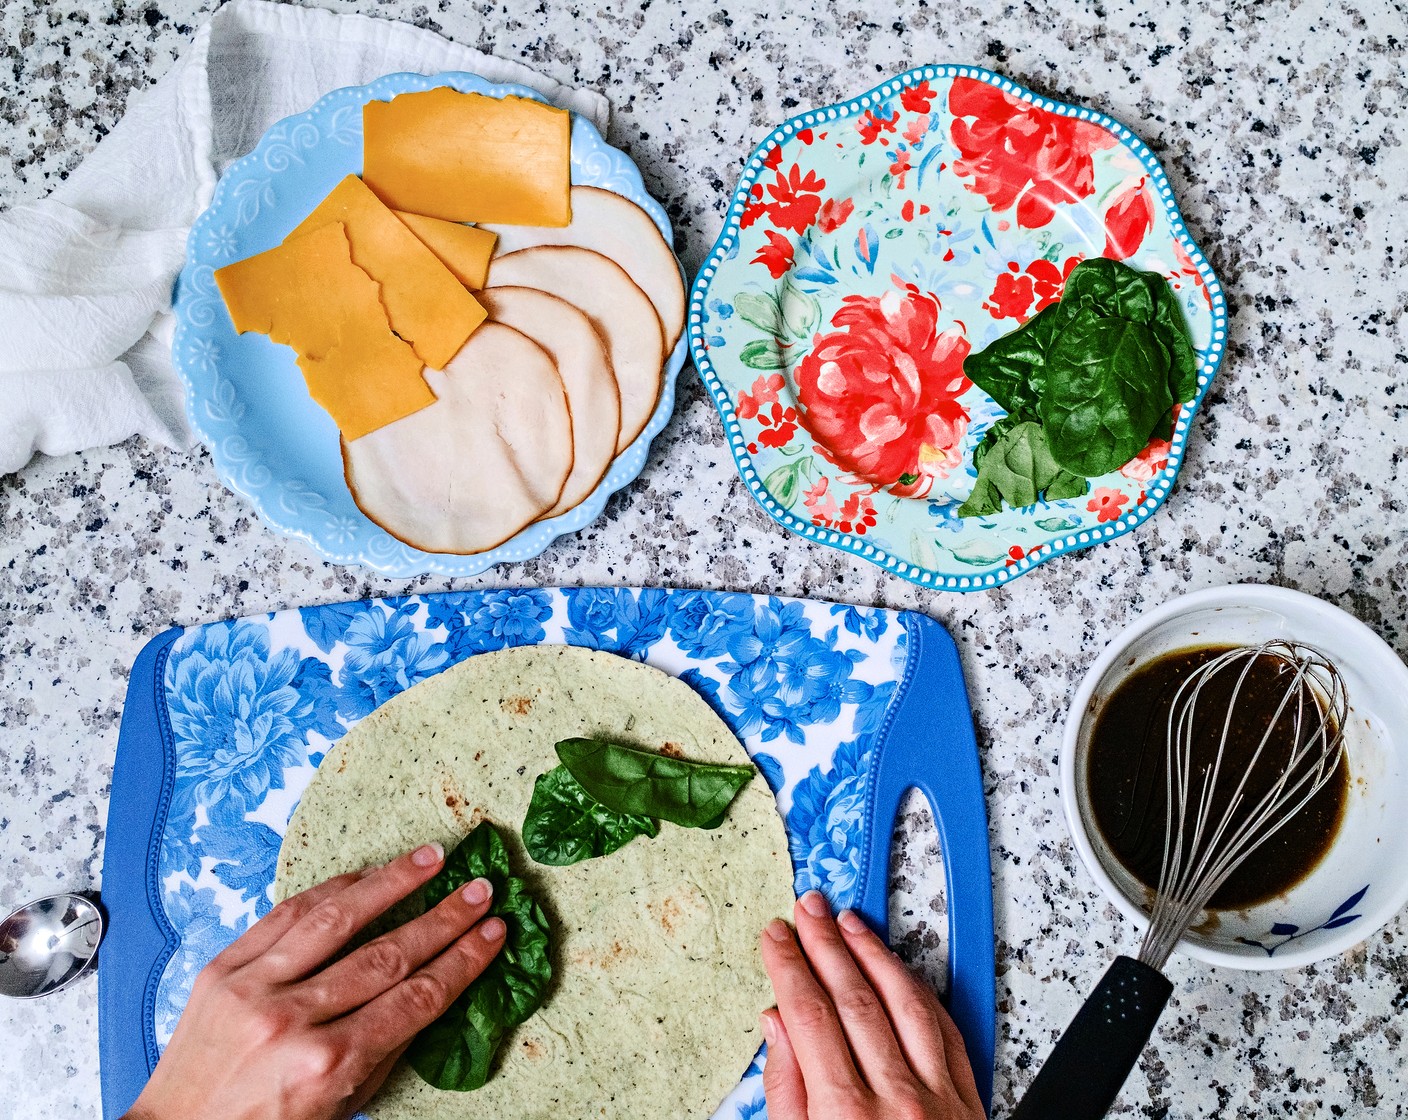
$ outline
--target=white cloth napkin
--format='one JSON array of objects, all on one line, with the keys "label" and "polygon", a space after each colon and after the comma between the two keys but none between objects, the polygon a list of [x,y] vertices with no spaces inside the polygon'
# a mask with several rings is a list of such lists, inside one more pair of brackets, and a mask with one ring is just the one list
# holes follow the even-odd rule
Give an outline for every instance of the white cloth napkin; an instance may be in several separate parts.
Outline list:
[{"label": "white cloth napkin", "polygon": [[0,213],[0,475],[21,469],[37,451],[56,455],[119,442],[134,434],[180,449],[192,442],[170,356],[172,286],[184,260],[187,231],[210,201],[219,174],[279,119],[308,108],[324,93],[394,72],[470,71],[492,81],[526,84],[605,129],[610,106],[599,93],[565,87],[524,66],[475,51],[409,25],[259,0],[232,0],[214,13],[173,68],[151,88],[130,98],[125,116],[70,178],[45,199]]}]

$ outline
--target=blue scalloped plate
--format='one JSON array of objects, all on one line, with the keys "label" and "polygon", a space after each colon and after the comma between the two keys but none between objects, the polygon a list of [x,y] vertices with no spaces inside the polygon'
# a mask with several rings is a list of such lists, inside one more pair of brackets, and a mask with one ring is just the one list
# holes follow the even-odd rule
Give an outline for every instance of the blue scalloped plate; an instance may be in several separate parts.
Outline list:
[{"label": "blue scalloped plate", "polygon": [[[978,66],[917,67],[852,100],[796,116],[772,132],[749,158],[720,235],[691,292],[688,335],[696,366],[722,417],[729,446],[748,490],[773,518],[804,537],[854,553],[919,584],[957,592],[994,588],[1056,556],[1127,533],[1149,518],[1170,493],[1184,455],[1191,422],[1223,357],[1227,312],[1220,285],[1182,220],[1165,174],[1151,151],[1128,128],[1094,110],[1053,102]],[[971,454],[1002,410],[961,375],[961,362],[1059,297],[1066,275],[1082,258],[1111,256],[1169,278],[1200,352],[1199,388],[1165,434],[1122,469],[1093,481],[1086,495],[965,520],[955,513],[977,478]],[[800,398],[798,372],[834,413],[824,441],[806,430],[813,414]],[[926,356],[909,371],[888,361],[895,353]],[[886,458],[867,480],[850,472]],[[811,358],[825,343],[828,359]]]},{"label": "blue scalloped plate", "polygon": [[[192,228],[174,302],[177,323],[172,358],[186,389],[186,410],[192,427],[210,450],[219,476],[232,489],[248,498],[269,525],[305,541],[330,562],[363,565],[398,578],[430,573],[452,576],[475,575],[495,564],[535,557],[557,536],[579,530],[599,516],[608,498],[640,475],[651,443],[673,411],[676,377],[685,360],[686,344],[681,340],[667,361],[659,404],[641,435],[615,460],[604,480],[584,502],[555,519],[534,523],[497,548],[474,555],[431,554],[413,548],[386,533],[358,509],[345,483],[337,430],[328,414],[311,400],[289,349],[256,334],[236,335],[215,283],[214,269],[277,245],[344,176],[362,171],[362,104],[401,93],[446,85],[461,91],[545,100],[538,92],[518,85],[490,83],[469,73],[445,73],[432,77],[403,73],[328,93],[309,110],[273,125],[252,152],[233,164],[221,178],[210,206]],[[571,182],[612,190],[645,209],[670,245],[673,233],[663,208],[649,195],[631,158],[607,144],[589,120],[573,115],[571,149]]]}]

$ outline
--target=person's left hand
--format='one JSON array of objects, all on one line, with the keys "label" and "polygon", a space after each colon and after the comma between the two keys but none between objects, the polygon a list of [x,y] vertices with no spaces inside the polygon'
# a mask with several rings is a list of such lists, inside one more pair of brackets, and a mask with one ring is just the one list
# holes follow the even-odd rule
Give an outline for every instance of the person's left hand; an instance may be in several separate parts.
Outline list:
[{"label": "person's left hand", "polygon": [[933,992],[914,976],[854,912],[846,911],[833,920],[829,904],[819,892],[810,891],[795,906],[797,936],[779,919],[770,923],[761,937],[763,960],[776,992],[777,1008],[763,1013],[762,1028],[768,1047],[763,1081],[770,1120],[986,1120],[960,1032]]},{"label": "person's left hand", "polygon": [[500,951],[506,934],[502,919],[482,920],[490,905],[491,885],[481,878],[456,891],[419,918],[367,943],[335,963],[327,963],[367,924],[431,879],[443,864],[443,849],[428,844],[379,868],[339,876],[281,902],[201,971],[171,1040],[148,1083],[124,1120],[340,1120],[366,1104],[416,1033],[438,1018]]}]

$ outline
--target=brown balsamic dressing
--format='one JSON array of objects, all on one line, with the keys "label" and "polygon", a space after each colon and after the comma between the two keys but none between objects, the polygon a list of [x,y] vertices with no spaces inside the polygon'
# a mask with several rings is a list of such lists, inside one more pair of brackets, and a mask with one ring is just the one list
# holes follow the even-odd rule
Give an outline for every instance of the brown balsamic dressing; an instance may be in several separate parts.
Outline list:
[{"label": "brown balsamic dressing", "polygon": [[[1089,743],[1086,780],[1089,802],[1099,834],[1126,869],[1152,891],[1157,888],[1163,854],[1166,817],[1167,722],[1175,693],[1190,673],[1234,646],[1197,647],[1168,654],[1130,675],[1115,690],[1099,712]],[[1342,759],[1333,777],[1294,818],[1254,851],[1213,896],[1210,907],[1222,910],[1244,909],[1284,893],[1306,877],[1327,853],[1339,829],[1348,793],[1348,767]],[[1275,715],[1287,687],[1284,665],[1265,654],[1254,661],[1238,698],[1220,774],[1236,778],[1218,781],[1211,818],[1220,820],[1232,791]],[[1238,673],[1215,673],[1199,695],[1192,753],[1195,779],[1215,758]],[[1273,733],[1283,749],[1267,748],[1248,775],[1243,804],[1254,804],[1279,777],[1293,731],[1291,716],[1283,714]]]}]

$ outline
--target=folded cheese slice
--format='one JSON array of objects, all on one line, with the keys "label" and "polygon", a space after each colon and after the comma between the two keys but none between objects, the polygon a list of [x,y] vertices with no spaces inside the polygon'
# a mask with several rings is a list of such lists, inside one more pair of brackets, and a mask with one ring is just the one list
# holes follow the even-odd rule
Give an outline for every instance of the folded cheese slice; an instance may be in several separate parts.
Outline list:
[{"label": "folded cheese slice", "polygon": [[328,411],[346,439],[354,439],[432,404],[435,398],[421,374],[423,363],[408,344],[389,329],[377,283],[353,263],[344,226],[337,222],[216,271],[215,277],[237,332],[259,332],[295,350],[313,399]]},{"label": "folded cheese slice", "polygon": [[411,344],[424,363],[436,368],[444,367],[486,317],[486,312],[440,258],[355,175],[346,176],[289,236],[292,240],[335,222],[343,224],[351,249],[351,260],[379,284],[386,317],[394,331]]},{"label": "folded cheese slice", "polygon": [[478,291],[485,287],[489,263],[497,243],[497,235],[490,230],[403,211],[395,211],[396,215],[445,265],[469,290]]},{"label": "folded cheese slice", "polygon": [[426,91],[400,94],[388,101],[370,101],[363,108],[363,177],[368,186],[393,209],[450,220],[564,226],[570,222],[570,113],[523,97],[498,98],[437,87]]}]

